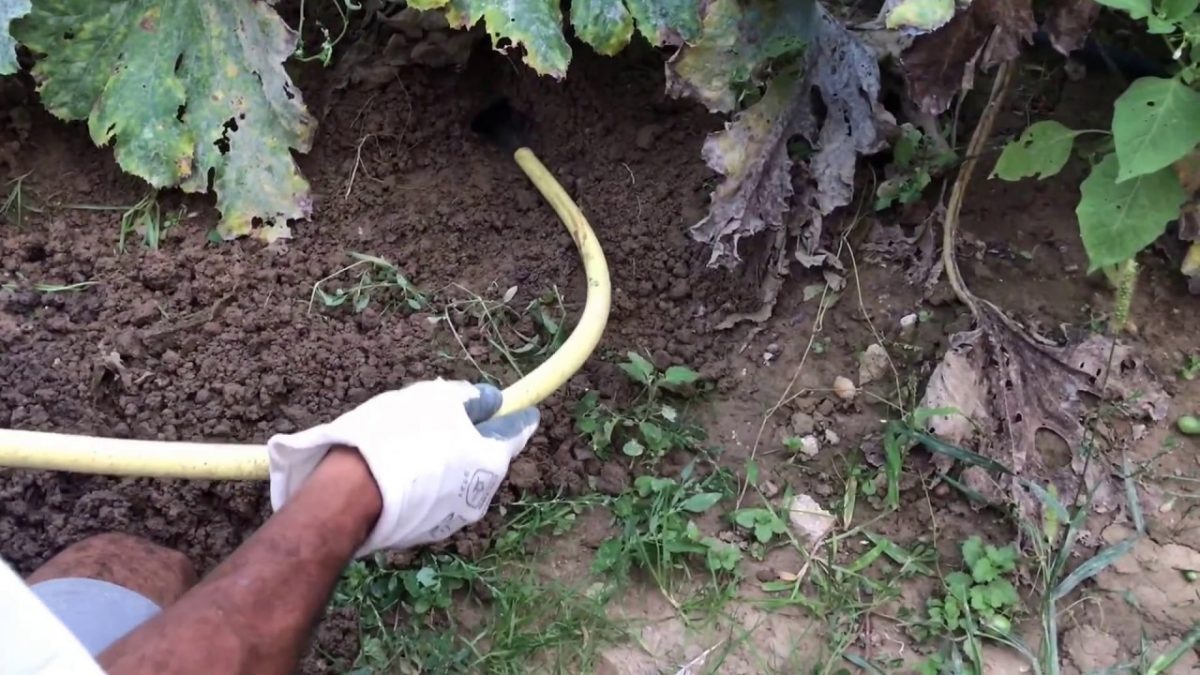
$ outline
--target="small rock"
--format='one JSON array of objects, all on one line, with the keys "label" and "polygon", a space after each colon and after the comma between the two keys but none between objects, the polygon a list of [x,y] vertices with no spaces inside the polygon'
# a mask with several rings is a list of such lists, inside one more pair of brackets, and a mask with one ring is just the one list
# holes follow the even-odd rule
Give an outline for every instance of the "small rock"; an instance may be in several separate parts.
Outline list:
[{"label": "small rock", "polygon": [[803,411],[798,411],[792,415],[791,421],[792,432],[799,437],[813,433],[815,429],[815,422],[812,415]]},{"label": "small rock", "polygon": [[766,583],[776,581],[778,580],[778,572],[771,568],[768,567],[757,570],[755,577],[761,582]]},{"label": "small rock", "polygon": [[833,528],[835,521],[834,516],[825,510],[811,497],[805,494],[800,494],[793,497],[791,502],[788,506],[789,516],[789,521],[793,529],[810,543],[815,543],[819,541]]},{"label": "small rock", "polygon": [[831,429],[826,429],[824,433],[825,439],[827,443],[831,445],[837,445],[840,441],[840,436],[836,432]]},{"label": "small rock", "polygon": [[781,489],[776,483],[770,480],[766,480],[760,485],[760,490],[764,498],[769,499],[773,498],[778,495]]},{"label": "small rock", "polygon": [[834,380],[833,389],[838,398],[844,401],[852,401],[855,397],[857,392],[857,388],[849,378],[843,376],[839,376]]},{"label": "small rock", "polygon": [[800,445],[796,453],[812,458],[818,455],[820,449],[818,440],[815,435],[810,434],[800,438]]},{"label": "small rock", "polygon": [[890,361],[886,349],[878,343],[873,343],[859,356],[859,386],[882,379],[888,373]]},{"label": "small rock", "polygon": [[679,279],[672,283],[667,294],[669,299],[674,300],[681,300],[687,297],[691,291],[690,285],[686,279]]},{"label": "small rock", "polygon": [[908,340],[914,335],[918,320],[918,315],[915,313],[910,313],[900,319],[900,334],[903,339]]}]

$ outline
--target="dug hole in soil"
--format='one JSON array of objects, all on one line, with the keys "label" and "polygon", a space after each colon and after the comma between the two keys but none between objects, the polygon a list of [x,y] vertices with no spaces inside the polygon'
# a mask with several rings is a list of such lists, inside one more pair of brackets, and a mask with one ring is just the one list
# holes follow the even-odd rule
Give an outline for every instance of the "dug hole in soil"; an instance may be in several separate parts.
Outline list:
[{"label": "dug hole in soil", "polygon": [[[268,247],[252,240],[213,245],[206,238],[218,219],[210,198],[164,195],[164,210],[183,205],[190,216],[168,232],[160,251],[146,251],[132,236],[126,252],[116,252],[120,212],[48,205],[132,205],[145,195],[146,185],[121,173],[108,150],[93,148],[82,125],[65,125],[45,115],[28,85],[7,86],[4,180],[22,176],[26,199],[44,208],[0,232],[0,282],[17,285],[0,293],[0,425],[10,428],[150,439],[257,442],[330,419],[378,392],[434,376],[478,379],[466,353],[487,369],[502,365],[477,326],[465,322],[454,335],[430,314],[372,305],[360,313],[312,303],[313,284],[349,264],[351,250],[393,261],[422,291],[459,287],[494,297],[516,285],[518,306],[557,288],[571,317],[582,308],[585,281],[571,238],[505,153],[482,144],[466,127],[472,115],[502,93],[536,122],[533,147],[583,208],[605,247],[613,278],[613,312],[597,357],[542,407],[543,425],[496,498],[501,506],[521,496],[621,491],[630,481],[626,463],[597,461],[573,431],[572,406],[587,388],[619,400],[630,387],[612,358],[635,348],[661,365],[687,364],[718,382],[706,427],[734,470],[751,454],[763,416],[795,375],[816,318],[816,303],[804,301],[803,286],[819,281],[816,272],[787,282],[772,319],[759,329],[713,330],[727,314],[756,309],[756,280],[706,268],[707,249],[686,237],[686,227],[703,216],[713,177],[699,156],[704,137],[722,124],[697,105],[664,97],[661,56],[636,49],[612,60],[577,49],[570,78],[561,83],[539,78],[485,48],[462,73],[407,68],[383,85],[341,86],[329,73],[315,72],[301,86],[322,123],[313,152],[298,159],[317,200],[312,222],[294,225],[295,239]],[[181,550],[206,572],[242,542],[270,514],[265,483],[149,480],[0,470],[0,555],[26,574],[69,543],[101,531],[128,531]],[[1061,179],[1031,187],[979,181],[962,219],[966,237],[982,252],[963,264],[975,292],[1042,326],[1084,322],[1108,297],[1097,284],[1063,269],[1086,269],[1072,211],[1082,167],[1071,167]],[[827,508],[839,498],[846,455],[877,442],[880,421],[893,413],[861,397],[848,404],[828,392],[834,377],[858,373],[857,355],[881,333],[892,340],[902,316],[920,310],[920,289],[898,284],[903,264],[859,262],[847,293],[825,319],[825,355],[808,361],[796,384],[809,390],[769,420],[761,443],[774,449],[801,424],[841,437],[802,467],[777,452],[761,455],[763,478],[817,497]],[[1198,616],[1194,605],[1169,600],[1196,595],[1162,559],[1195,554],[1200,538],[1195,516],[1159,482],[1146,481],[1148,539],[1133,558],[1097,580],[1105,598],[1062,623],[1069,662],[1084,672],[1094,644],[1114,637],[1122,659],[1138,646],[1142,628],[1154,643],[1166,644]],[[1170,376],[1200,334],[1200,315],[1170,269],[1151,263],[1134,306],[1141,346],[1159,374]],[[932,533],[945,560],[956,560],[959,541],[980,531],[1008,536],[995,513],[973,511],[958,495],[927,495],[907,490],[903,510],[880,524],[902,545]],[[911,341],[918,380],[969,318],[961,306],[935,304]],[[344,670],[358,652],[355,618],[335,613],[325,621],[306,671]],[[1168,430],[1157,428],[1130,450],[1132,461],[1157,461],[1156,475],[1195,475],[1194,444],[1160,458]],[[1062,101],[1080,100],[1060,113],[1081,128],[1103,128],[1105,102],[1085,83],[1066,86]],[[440,546],[468,556],[482,552],[501,521],[495,508],[485,520]],[[1170,382],[1173,415],[1200,407],[1198,383]],[[906,646],[902,632],[875,629],[876,653]],[[76,292],[38,293],[35,283],[97,283]],[[1107,520],[1090,525],[1095,546],[1119,534]],[[1019,131],[1025,118],[1013,109],[996,133]],[[686,659],[705,646],[697,642],[663,657]],[[1119,599],[1130,594],[1141,602],[1141,610]]]}]

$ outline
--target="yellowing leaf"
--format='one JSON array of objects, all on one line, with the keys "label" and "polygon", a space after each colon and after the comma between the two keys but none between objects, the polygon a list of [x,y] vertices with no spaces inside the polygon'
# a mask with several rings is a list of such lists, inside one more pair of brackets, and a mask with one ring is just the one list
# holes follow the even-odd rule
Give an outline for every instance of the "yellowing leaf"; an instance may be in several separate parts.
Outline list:
[{"label": "yellowing leaf", "polygon": [[955,14],[955,0],[902,0],[886,14],[885,24],[888,29],[907,28],[913,28],[925,31],[935,30],[949,21]]},{"label": "yellowing leaf", "polygon": [[292,158],[291,150],[308,151],[315,123],[282,65],[294,50],[298,39],[267,3],[253,0],[130,0],[102,2],[87,0],[46,0],[14,25],[14,35],[33,51],[45,55],[33,69],[44,105],[55,115],[66,120],[87,119],[92,140],[99,145],[113,144],[119,166],[157,187],[176,186],[194,193],[214,188],[222,218],[219,230],[226,237],[248,234],[256,220],[265,224],[267,237],[282,232],[288,219],[307,217],[312,207],[308,187]]},{"label": "yellowing leaf", "polygon": [[777,58],[800,54],[811,38],[819,20],[814,0],[746,3],[735,0],[715,0],[707,8],[700,37],[692,44],[684,46],[668,64],[668,92],[676,96],[688,96],[701,101],[712,111],[730,112],[737,108],[741,92],[750,84],[756,91],[761,72]]},{"label": "yellowing leaf", "polygon": [[571,4],[570,19],[578,37],[591,46],[598,52],[605,55],[615,55],[628,44],[632,36],[634,23],[631,15],[621,0],[574,0]]},{"label": "yellowing leaf", "polygon": [[447,18],[452,26],[468,28],[482,20],[495,46],[504,40],[523,47],[525,51],[524,61],[538,73],[560,79],[564,78],[571,56],[571,50],[562,33],[563,23],[559,0],[450,0],[446,7]]}]

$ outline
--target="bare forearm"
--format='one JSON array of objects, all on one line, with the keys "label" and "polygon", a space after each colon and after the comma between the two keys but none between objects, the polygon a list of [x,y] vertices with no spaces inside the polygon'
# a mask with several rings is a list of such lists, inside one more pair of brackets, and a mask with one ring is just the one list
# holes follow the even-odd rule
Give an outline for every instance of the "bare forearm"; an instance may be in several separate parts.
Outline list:
[{"label": "bare forearm", "polygon": [[355,450],[332,450],[296,495],[227,560],[182,599],[101,654],[100,663],[112,674],[161,673],[292,673],[312,630],[324,607],[342,569],[368,535],[382,507],[381,497],[367,466]]}]

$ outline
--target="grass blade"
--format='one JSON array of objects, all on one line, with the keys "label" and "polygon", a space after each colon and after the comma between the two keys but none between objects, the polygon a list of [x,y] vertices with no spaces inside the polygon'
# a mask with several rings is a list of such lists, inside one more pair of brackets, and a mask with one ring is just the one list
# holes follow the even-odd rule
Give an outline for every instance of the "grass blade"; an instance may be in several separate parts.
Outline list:
[{"label": "grass blade", "polygon": [[1140,537],[1132,537],[1105,548],[1078,567],[1069,575],[1060,582],[1051,593],[1051,602],[1055,602],[1064,597],[1076,588],[1082,582],[1092,577],[1111,565],[1118,559],[1128,553]]}]

